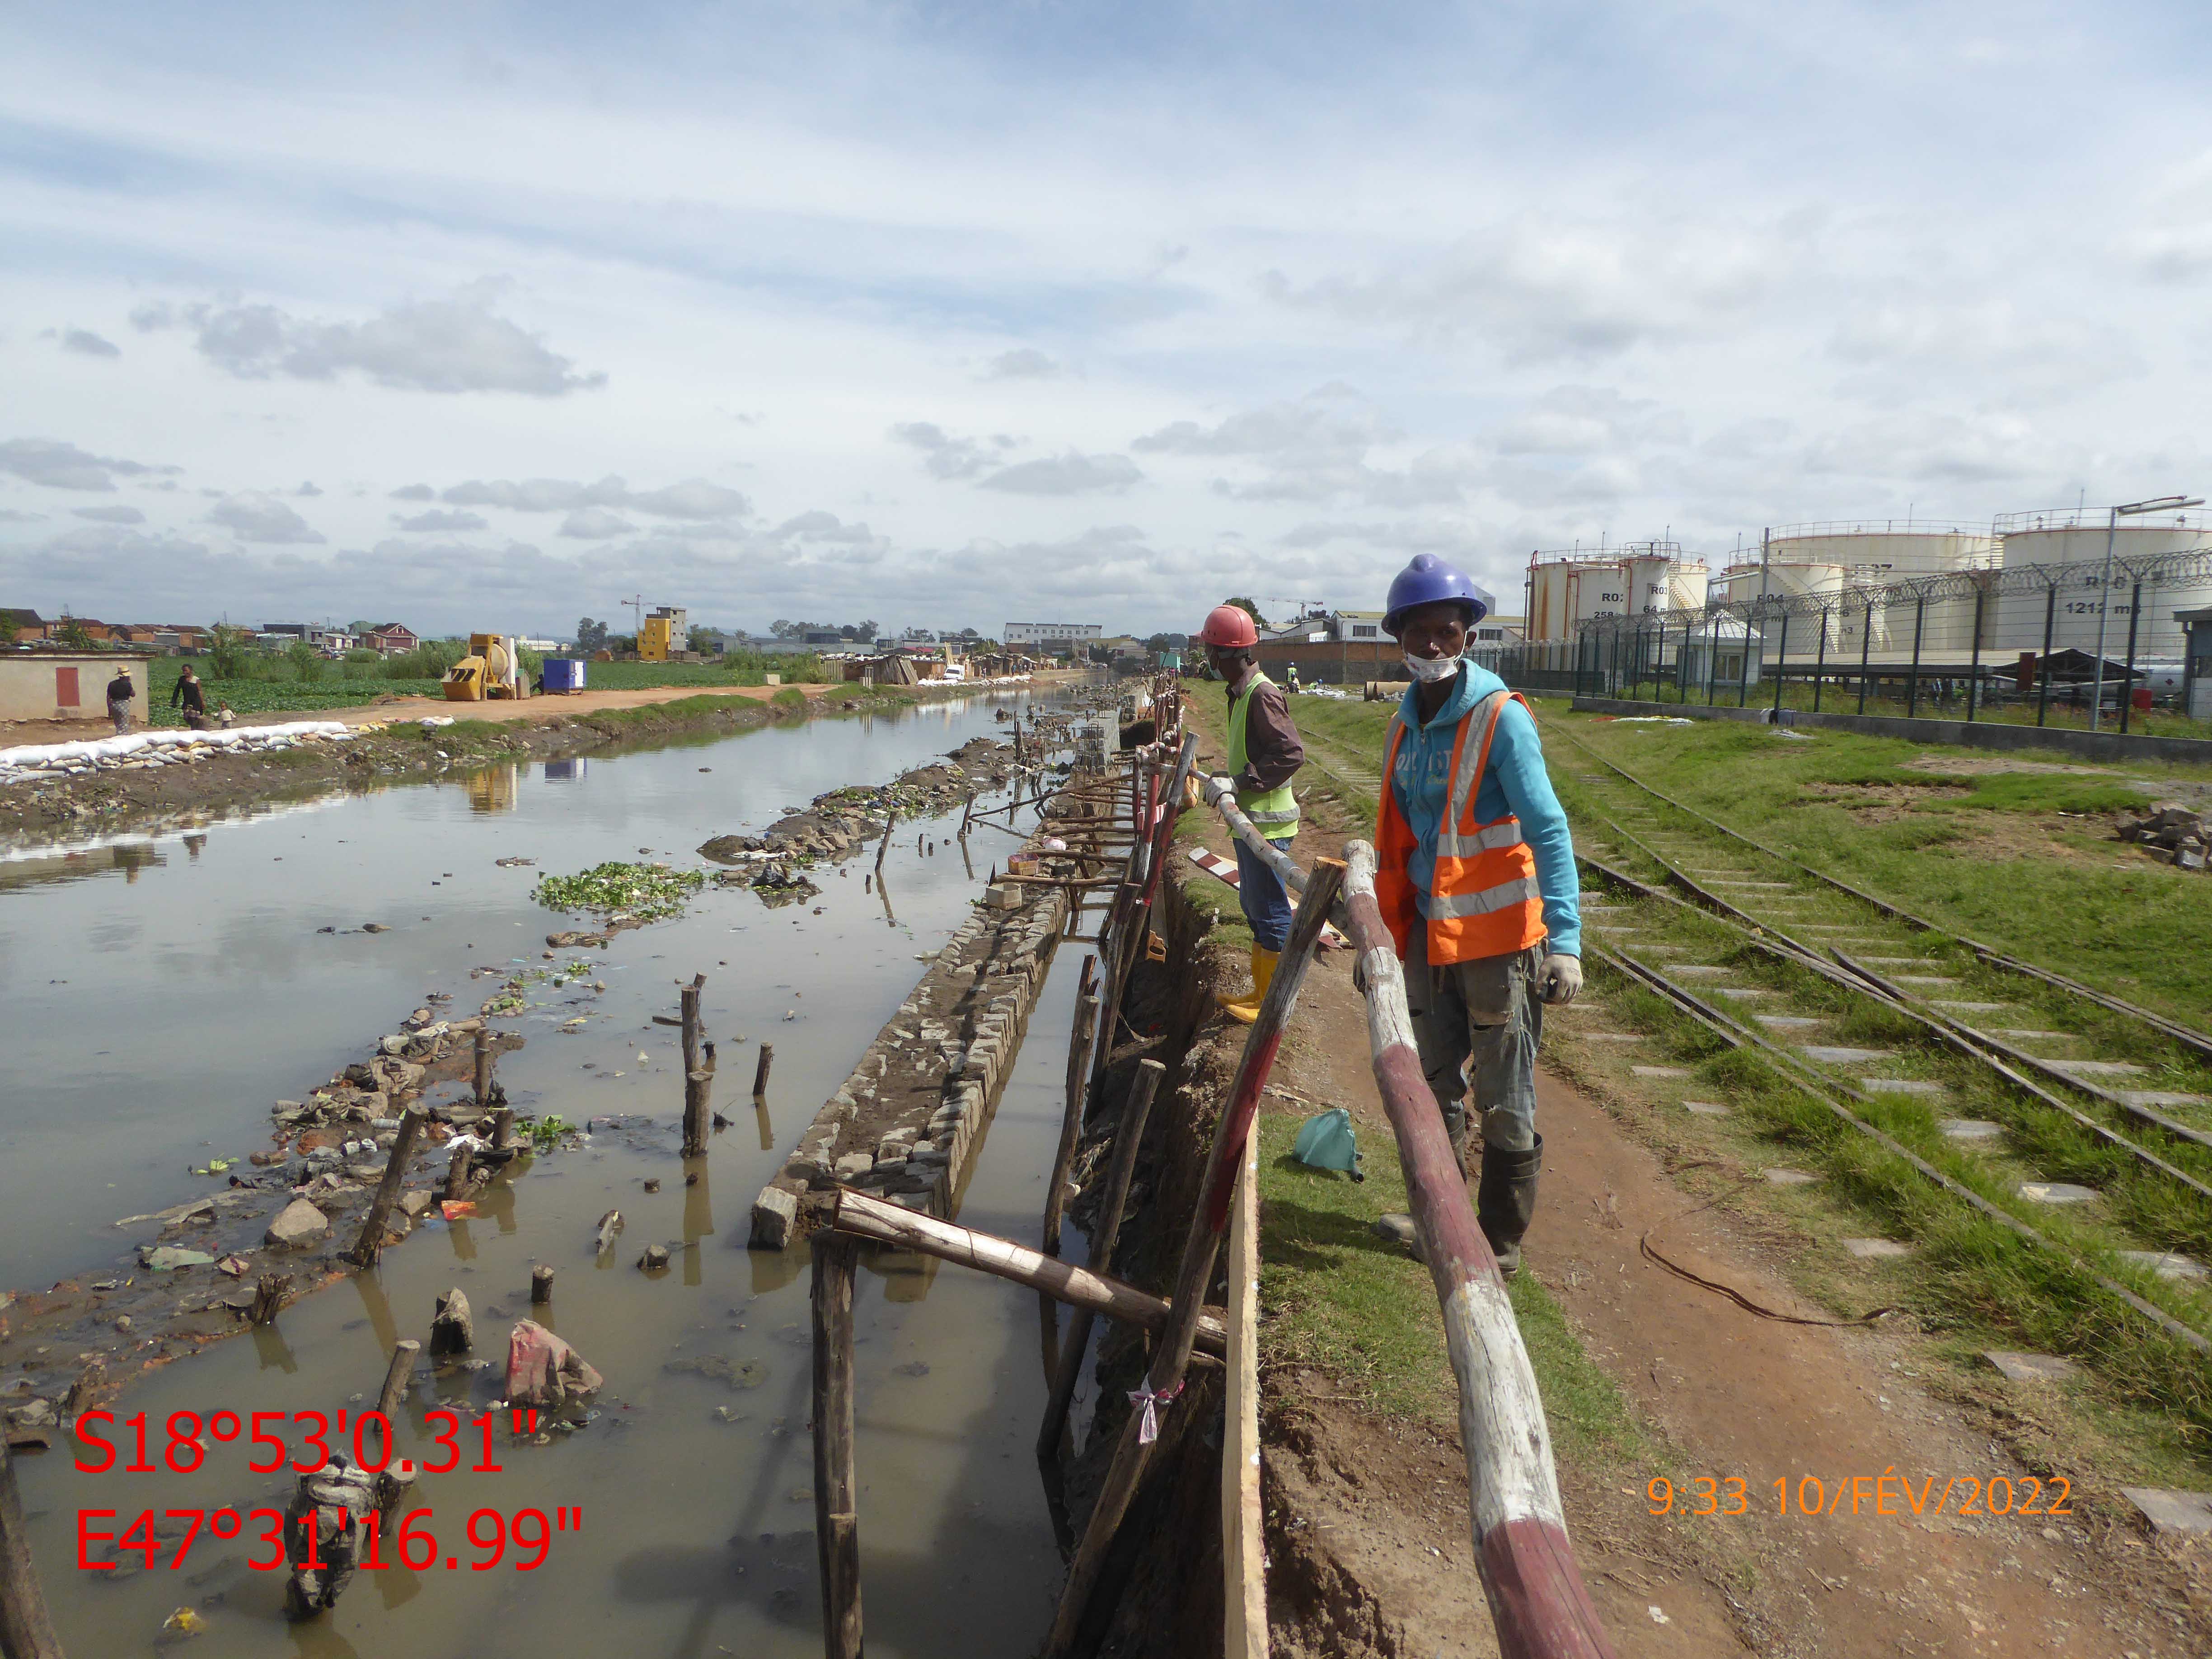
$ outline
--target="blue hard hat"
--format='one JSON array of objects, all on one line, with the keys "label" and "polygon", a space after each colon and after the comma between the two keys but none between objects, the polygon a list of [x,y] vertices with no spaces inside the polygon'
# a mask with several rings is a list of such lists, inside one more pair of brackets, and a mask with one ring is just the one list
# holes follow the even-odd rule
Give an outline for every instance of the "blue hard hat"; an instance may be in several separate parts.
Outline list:
[{"label": "blue hard hat", "polygon": [[1394,580],[1389,591],[1383,628],[1395,637],[1399,635],[1405,611],[1422,605],[1442,601],[1460,601],[1470,607],[1469,625],[1478,623],[1494,608],[1494,598],[1465,574],[1431,554],[1418,554]]}]

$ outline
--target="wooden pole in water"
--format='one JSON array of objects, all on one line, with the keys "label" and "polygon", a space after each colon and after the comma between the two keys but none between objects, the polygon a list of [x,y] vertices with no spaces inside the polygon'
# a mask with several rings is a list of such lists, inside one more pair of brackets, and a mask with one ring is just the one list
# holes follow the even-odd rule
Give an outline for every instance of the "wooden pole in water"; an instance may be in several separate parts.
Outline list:
[{"label": "wooden pole in water", "polygon": [[1218,1117],[1200,1197],[1200,1207],[1186,1239],[1176,1283],[1176,1314],[1157,1345],[1143,1384],[1144,1408],[1131,1411],[1073,1561],[1044,1652],[1045,1659],[1059,1659],[1073,1651],[1109,1551],[1151,1463],[1157,1439],[1145,1431],[1182,1392],[1190,1360],[1199,1307],[1217,1259],[1248,1137],[1289,1017],[1345,873],[1342,863],[1322,859],[1307,878],[1303,903],[1248,1040],[1226,1102]]},{"label": "wooden pole in water", "polygon": [[[1099,1245],[1092,1263],[1101,1275],[1111,1273],[1120,1226],[1143,1130],[1165,1067],[1158,1060],[1141,1060],[1117,1129],[1098,1217]],[[1090,1309],[1076,1309],[1062,1349],[1036,1450],[1041,1461],[1056,1455],[1096,1316]]]},{"label": "wooden pole in water", "polygon": [[896,820],[896,804],[889,806],[885,828],[874,860],[874,872],[879,876]]},{"label": "wooden pole in water", "polygon": [[514,1113],[512,1108],[501,1107],[493,1113],[489,1143],[493,1150],[501,1150],[507,1147],[512,1140]]},{"label": "wooden pole in water", "polygon": [[1096,991],[1096,957],[1085,957],[1071,1036],[1061,1133],[1048,1185],[1042,1224],[1042,1246],[1047,1255],[1059,1255],[1066,1179],[1080,1139],[1086,1097],[1087,1062],[1100,1004]]},{"label": "wooden pole in water", "polygon": [[347,1259],[363,1269],[374,1266],[389,1216],[405,1178],[416,1139],[428,1115],[423,1107],[411,1106],[402,1113],[398,1129],[383,1175],[367,1212],[361,1232]]},{"label": "wooden pole in water", "polygon": [[475,1103],[480,1109],[489,1106],[493,1060],[493,1035],[488,1024],[478,1025],[474,1038],[474,1064],[473,1089]]},{"label": "wooden pole in water", "polygon": [[386,1424],[384,1449],[387,1462],[397,1443],[397,1424],[411,1378],[413,1367],[421,1352],[422,1343],[409,1338],[396,1341],[386,1377],[380,1392],[376,1410]]},{"label": "wooden pole in water", "polygon": [[444,1199],[448,1201],[459,1201],[466,1198],[472,1185],[472,1153],[467,1146],[457,1146],[452,1154],[443,1192]]},{"label": "wooden pole in water", "polygon": [[530,1298],[532,1305],[544,1305],[551,1303],[556,1270],[550,1266],[540,1265],[533,1269]]},{"label": "wooden pole in water", "polygon": [[848,1238],[818,1235],[813,1242],[812,1407],[815,1501],[826,1659],[860,1659],[863,1649],[856,1503],[853,1304],[858,1245]]},{"label": "wooden pole in water", "polygon": [[52,1622],[31,1556],[25,1520],[4,1434],[0,1434],[0,1652],[9,1659],[64,1659],[64,1651]]},{"label": "wooden pole in water", "polygon": [[774,1048],[772,1044],[764,1042],[760,1045],[752,1090],[752,1097],[757,1103],[764,1103],[768,1081],[774,1058]]},{"label": "wooden pole in water", "polygon": [[702,1036],[700,997],[706,975],[699,972],[690,985],[681,988],[682,1051],[684,1072],[684,1110],[682,1154],[686,1157],[697,1157],[706,1152],[711,1073],[702,1068]]},{"label": "wooden pole in water", "polygon": [[[1024,1285],[1062,1301],[1158,1332],[1168,1328],[1171,1304],[1116,1279],[1050,1258],[1018,1243],[934,1218],[844,1187],[836,1189],[836,1206],[826,1220],[835,1231],[927,1255]],[[1225,1348],[1225,1328],[1218,1316],[1201,1310],[1195,1325],[1197,1346],[1217,1356]]]}]

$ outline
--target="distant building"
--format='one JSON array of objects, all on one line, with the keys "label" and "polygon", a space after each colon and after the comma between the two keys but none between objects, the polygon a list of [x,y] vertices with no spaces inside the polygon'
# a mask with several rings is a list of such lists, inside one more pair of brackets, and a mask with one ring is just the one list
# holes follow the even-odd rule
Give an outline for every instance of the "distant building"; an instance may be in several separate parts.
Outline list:
[{"label": "distant building", "polygon": [[11,607],[0,607],[0,616],[13,623],[17,642],[27,642],[46,639],[50,625],[34,611]]},{"label": "distant building", "polygon": [[1103,625],[1057,623],[1010,623],[1006,625],[1001,641],[1009,647],[1019,645],[1069,646],[1097,641],[1103,636]]},{"label": "distant building", "polygon": [[417,648],[421,642],[418,635],[402,624],[394,622],[377,625],[368,631],[362,637],[364,644],[386,656],[404,654]]}]

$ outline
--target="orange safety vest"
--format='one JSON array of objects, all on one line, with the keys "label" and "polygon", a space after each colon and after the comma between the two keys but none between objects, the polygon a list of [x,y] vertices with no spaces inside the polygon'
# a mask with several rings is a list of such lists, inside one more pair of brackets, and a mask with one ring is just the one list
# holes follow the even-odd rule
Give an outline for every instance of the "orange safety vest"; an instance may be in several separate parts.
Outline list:
[{"label": "orange safety vest", "polygon": [[[1474,805],[1500,714],[1508,698],[1528,705],[1517,694],[1499,690],[1484,698],[1460,721],[1454,744],[1451,782],[1437,842],[1427,923],[1428,961],[1433,965],[1514,954],[1547,938],[1533,850],[1524,841],[1518,817],[1510,815],[1486,824],[1474,821]],[[1395,763],[1405,730],[1401,712],[1391,719],[1377,819],[1376,898],[1401,957],[1406,955],[1412,928],[1422,919],[1407,868],[1418,841],[1395,801]],[[1469,732],[1480,724],[1480,742],[1469,744]]]}]

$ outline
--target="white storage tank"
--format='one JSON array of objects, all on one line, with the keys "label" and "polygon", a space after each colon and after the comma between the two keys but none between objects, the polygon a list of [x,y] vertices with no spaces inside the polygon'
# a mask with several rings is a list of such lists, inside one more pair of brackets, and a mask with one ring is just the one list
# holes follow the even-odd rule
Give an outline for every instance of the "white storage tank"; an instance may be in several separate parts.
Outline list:
[{"label": "white storage tank", "polygon": [[[2108,526],[2107,509],[2090,508],[2009,514],[1997,519],[2004,566],[2008,574],[2027,567],[2049,567],[2057,573],[2056,604],[2051,613],[2052,651],[2075,649],[2094,654],[2097,647]],[[2181,627],[2173,618],[2174,611],[2212,604],[2212,581],[2196,580],[2144,586],[2135,649],[2138,659],[2179,659],[2185,647]],[[2202,512],[2177,512],[2152,518],[2123,519],[2111,537],[2115,560],[2212,548],[2212,528]],[[2046,589],[2039,587],[2002,597],[1996,644],[2005,653],[2042,650],[2048,602]],[[2116,569],[2104,644],[2108,659],[2123,659],[2126,653],[2133,579]]]},{"label": "white storage tank", "polygon": [[1719,579],[1723,596],[1732,604],[1754,601],[1763,594],[1774,597],[1835,596],[1842,592],[1844,578],[1844,567],[1832,562],[1786,562],[1771,558],[1763,563],[1756,558],[1730,566],[1723,571]]},{"label": "white storage tank", "polygon": [[1618,560],[1592,561],[1569,565],[1565,575],[1567,630],[1571,635],[1581,624],[1596,617],[1626,615],[1628,608],[1628,569],[1625,562]]},{"label": "white storage tank", "polygon": [[1892,580],[1959,569],[1990,568],[1999,558],[1998,539],[1992,533],[1950,522],[1902,519],[1899,520],[1831,521],[1784,526],[1768,532],[1768,556],[1776,562],[1837,564],[1869,581]]}]

